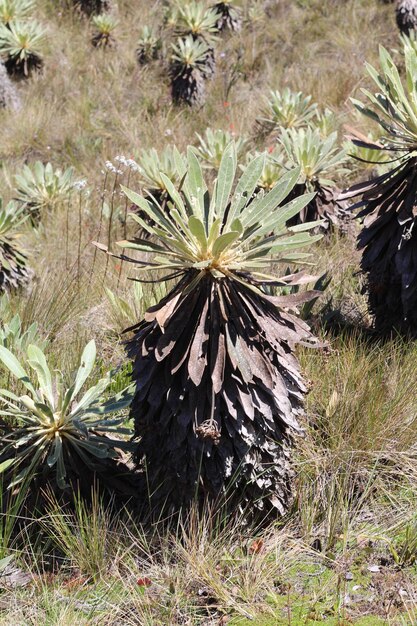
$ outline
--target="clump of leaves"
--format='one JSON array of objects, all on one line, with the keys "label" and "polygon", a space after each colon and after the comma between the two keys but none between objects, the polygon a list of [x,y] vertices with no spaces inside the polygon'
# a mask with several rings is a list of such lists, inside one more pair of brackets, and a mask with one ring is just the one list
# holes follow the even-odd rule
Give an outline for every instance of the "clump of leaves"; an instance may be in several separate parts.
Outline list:
[{"label": "clump of leaves", "polygon": [[[84,481],[93,472],[111,482],[112,474],[118,474],[117,463],[121,461],[121,451],[130,449],[130,444],[125,438],[131,431],[123,426],[126,416],[121,412],[130,404],[132,388],[127,388],[111,398],[103,398],[106,390],[112,382],[111,372],[88,389],[85,386],[95,364],[96,350],[94,341],[90,341],[84,349],[73,383],[67,385],[65,375],[56,369],[54,377],[43,352],[37,345],[28,345],[26,364],[31,368],[28,372],[14,354],[5,347],[0,346],[0,362],[12,375],[16,381],[15,390],[0,390],[0,414],[3,418],[0,427],[1,434],[0,463],[12,460],[7,470],[9,487],[23,483],[27,486],[37,477],[62,489],[67,488],[72,477]],[[24,388],[24,394],[19,394],[18,388]]]},{"label": "clump of leaves", "polygon": [[33,70],[38,70],[43,66],[43,61],[42,57],[45,49],[46,39],[46,34],[42,26],[36,20],[20,21],[9,22],[7,26],[0,24],[0,55],[3,59],[8,72],[10,74],[22,77],[28,77]]},{"label": "clump of leaves", "polygon": [[363,140],[353,140],[358,147],[372,150],[379,160],[382,152],[392,164],[391,170],[368,181],[355,185],[342,196],[348,199],[357,196],[362,197],[356,206],[362,208],[357,217],[364,220],[364,227],[358,237],[358,246],[362,251],[361,267],[367,278],[370,308],[375,317],[375,325],[378,330],[387,331],[394,327],[405,332],[417,332],[417,265],[416,261],[417,239],[415,201],[417,182],[417,58],[411,45],[404,48],[405,73],[404,84],[392,57],[384,48],[380,48],[380,72],[368,65],[368,72],[377,86],[377,94],[361,89],[369,104],[353,100],[356,107],[360,112],[379,124],[384,134],[377,144]]},{"label": "clump of leaves", "polygon": [[24,165],[20,173],[15,175],[15,181],[16,185],[15,198],[24,204],[26,208],[30,213],[32,221],[36,221],[44,210],[52,210],[66,199],[72,188],[72,182],[74,171],[72,166],[63,171],[60,169],[54,169],[51,163],[44,164],[38,161],[31,167]]},{"label": "clump of leaves", "polygon": [[[154,281],[178,280],[168,295],[146,312],[145,319],[131,328],[134,333],[127,352],[134,360],[133,377],[137,385],[132,407],[136,434],[140,438],[136,457],[139,465],[146,468],[148,486],[143,486],[156,510],[172,513],[188,507],[194,499],[230,497],[229,506],[239,506],[249,514],[285,512],[291,489],[289,451],[292,435],[299,427],[297,422],[306,388],[293,352],[294,345],[302,341],[314,346],[315,341],[306,325],[288,310],[297,307],[291,297],[271,297],[265,293],[264,284],[284,285],[292,282],[292,275],[278,279],[267,274],[271,261],[302,261],[307,256],[298,250],[319,238],[306,232],[314,225],[304,224],[288,230],[285,223],[313,199],[311,193],[280,206],[299,178],[299,170],[286,173],[271,192],[254,197],[254,193],[264,166],[264,155],[257,156],[247,167],[235,186],[237,166],[236,147],[231,143],[225,151],[211,193],[203,177],[201,165],[192,148],[188,150],[187,159],[178,165],[182,187],[176,188],[165,176],[165,182],[169,196],[168,211],[128,189],[122,191],[153,221],[153,226],[137,215],[131,215],[154,239],[118,242],[122,248],[152,255],[146,262],[142,257],[131,259],[148,281],[150,272],[157,272]],[[297,303],[304,301],[297,293]]]},{"label": "clump of leaves", "polygon": [[309,127],[305,129],[282,130],[281,141],[285,149],[290,167],[300,167],[300,177],[297,185],[294,190],[294,195],[315,192],[316,194],[309,204],[294,219],[292,223],[301,223],[322,220],[322,227],[327,230],[332,226],[340,226],[347,218],[347,205],[338,200],[340,192],[335,183],[335,178],[347,172],[343,165],[346,158],[346,152],[338,147],[337,133],[333,133],[323,140],[319,130]]},{"label": "clump of leaves", "polygon": [[259,120],[261,124],[268,132],[277,131],[280,133],[282,129],[287,129],[305,127],[316,116],[318,109],[316,104],[312,102],[312,96],[306,96],[301,92],[292,92],[288,87],[280,91],[271,91],[263,115]]},{"label": "clump of leaves", "polygon": [[247,143],[246,139],[242,138],[235,139],[229,132],[218,129],[214,131],[210,128],[207,128],[203,136],[197,133],[196,133],[199,143],[195,148],[196,153],[205,164],[208,167],[218,169],[223,155],[228,145],[233,141],[235,141],[236,150],[238,158],[241,157]]},{"label": "clump of leaves", "polygon": [[6,25],[12,22],[16,22],[29,17],[35,6],[35,0],[0,0],[0,22]]},{"label": "clump of leaves", "polygon": [[29,274],[27,267],[27,258],[18,244],[18,234],[14,231],[25,221],[27,217],[24,213],[24,207],[18,207],[15,202],[9,202],[6,206],[0,197],[0,292],[7,291],[18,287],[28,280]]},{"label": "clump of leaves", "polygon": [[34,321],[25,331],[22,326],[22,322],[19,314],[15,314],[10,320],[6,321],[3,312],[4,306],[0,302],[0,312],[3,314],[0,322],[0,345],[7,348],[15,353],[20,354],[26,351],[29,345],[34,343],[44,351],[48,344],[48,340],[44,340],[40,337],[38,324]]},{"label": "clump of leaves", "polygon": [[176,44],[171,45],[173,52],[171,57],[170,70],[172,99],[177,103],[185,103],[189,105],[203,105],[205,98],[205,82],[212,72],[212,67],[210,59],[210,48],[202,41],[196,40],[190,35],[184,39],[178,39]]},{"label": "clump of leaves", "polygon": [[143,26],[142,33],[138,41],[136,51],[136,57],[140,66],[158,58],[162,44],[161,40],[153,30],[147,26]]},{"label": "clump of leaves", "polygon": [[115,17],[110,14],[103,13],[92,17],[92,22],[95,29],[92,39],[93,46],[99,48],[105,48],[114,46],[115,40],[113,34],[118,25],[118,22]]}]

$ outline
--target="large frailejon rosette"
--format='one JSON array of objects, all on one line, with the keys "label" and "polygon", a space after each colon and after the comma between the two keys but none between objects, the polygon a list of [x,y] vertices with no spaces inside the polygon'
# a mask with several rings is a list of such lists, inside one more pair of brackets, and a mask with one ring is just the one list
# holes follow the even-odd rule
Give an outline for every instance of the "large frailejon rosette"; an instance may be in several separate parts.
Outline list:
[{"label": "large frailejon rosette", "polygon": [[230,505],[246,510],[284,513],[291,493],[289,455],[292,436],[300,427],[298,421],[306,388],[293,349],[297,343],[317,344],[308,327],[291,311],[311,293],[272,297],[264,292],[265,286],[308,282],[312,279],[301,272],[278,280],[264,271],[274,260],[303,261],[307,254],[293,251],[319,238],[308,233],[317,223],[287,229],[286,222],[311,200],[311,193],[280,207],[298,179],[298,169],[286,174],[270,193],[253,196],[264,162],[264,154],[254,159],[234,187],[237,164],[235,147],[232,143],[225,151],[212,196],[208,192],[198,160],[190,149],[186,163],[177,155],[182,184],[180,192],[166,179],[171,201],[165,211],[129,190],[123,191],[150,218],[147,222],[138,214],[131,216],[159,242],[139,239],[119,245],[154,254],[151,261],[121,257],[139,264],[141,270],[163,269],[179,281],[164,299],[146,312],[144,320],[130,329],[135,335],[128,345],[128,353],[134,362],[133,373],[136,390],[131,410],[138,439],[136,458],[146,477],[146,490],[154,510],[170,514],[186,509],[192,501],[228,499]]},{"label": "large frailejon rosette", "polygon": [[393,60],[386,50],[381,47],[380,54],[381,73],[377,73],[375,69],[369,66],[368,70],[378,87],[379,92],[374,95],[363,89],[370,102],[370,106],[366,107],[358,101],[354,101],[358,109],[365,115],[378,122],[387,135],[376,144],[358,140],[354,141],[358,146],[388,154],[393,165],[391,170],[371,180],[355,185],[342,194],[342,199],[350,199],[356,196],[361,198],[354,207],[361,208],[357,218],[363,219],[363,228],[358,237],[358,248],[362,250],[361,268],[366,277],[370,309],[375,317],[375,325],[378,330],[385,331],[392,329],[415,333],[417,329],[417,233],[416,229],[417,203],[417,57],[411,44],[405,42],[404,47],[406,74],[406,88],[403,83]]}]

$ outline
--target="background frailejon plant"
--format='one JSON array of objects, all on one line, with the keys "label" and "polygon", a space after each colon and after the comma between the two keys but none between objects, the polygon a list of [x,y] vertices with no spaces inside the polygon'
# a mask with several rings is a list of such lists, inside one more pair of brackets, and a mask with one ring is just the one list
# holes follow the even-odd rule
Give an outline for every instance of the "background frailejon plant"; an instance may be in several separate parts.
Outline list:
[{"label": "background frailejon plant", "polygon": [[[385,48],[380,48],[380,75],[372,66],[368,66],[368,71],[380,91],[374,95],[369,90],[362,90],[369,101],[368,106],[359,101],[354,102],[359,111],[379,124],[385,133],[380,142],[382,153],[389,154],[391,166],[386,173],[354,186],[344,194],[345,198],[361,196],[358,206],[363,207],[359,214],[364,220],[364,227],[358,237],[358,247],[363,250],[361,267],[367,276],[370,308],[374,314],[377,328],[381,330],[389,330],[393,327],[413,333],[417,331],[417,317],[416,313],[417,295],[416,236],[414,232],[416,221],[415,209],[416,191],[416,163],[415,150],[417,138],[417,114],[416,95],[417,57],[413,48],[406,44],[404,48],[404,56],[406,76],[404,85],[394,61]],[[359,145],[371,150],[376,148],[377,156],[381,148],[366,141],[356,141]]]},{"label": "background frailejon plant", "polygon": [[[144,319],[145,312],[168,295],[178,279],[159,282],[165,271],[135,273],[136,265],[104,255],[91,246],[91,241],[112,242],[142,238],[154,245],[158,239],[127,214],[136,213],[152,229],[156,222],[132,204],[120,187],[132,189],[171,220],[171,199],[159,172],[163,172],[183,197],[183,173],[177,171],[178,156],[200,149],[198,134],[205,142],[204,180],[212,193],[221,157],[231,141],[246,140],[238,161],[238,179],[255,156],[265,161],[253,195],[268,194],[292,166],[282,142],[285,115],[307,100],[315,112],[293,129],[325,139],[337,132],[335,147],[357,156],[324,173],[334,192],[393,170],[395,157],[409,153],[388,151],[387,130],[355,109],[350,98],[371,103],[359,90],[384,93],[363,67],[366,60],[385,81],[378,48],[382,43],[406,80],[406,48],[415,49],[415,35],[400,39],[393,3],[380,0],[298,0],[292,3],[261,0],[166,2],[79,0],[0,0],[0,21],[22,26],[37,22],[46,35],[35,52],[43,65],[25,74],[2,50],[0,71],[0,185],[4,208],[11,200],[27,219],[15,222],[6,235],[26,258],[31,271],[0,298],[0,341],[19,361],[34,384],[38,378],[26,361],[29,344],[41,347],[53,380],[62,378],[65,390],[71,387],[85,346],[94,338],[98,355],[87,386],[92,388],[112,370],[116,372],[97,407],[130,386],[132,363],[124,349],[133,336],[126,328]],[[406,334],[410,324],[382,338],[367,298],[370,286],[355,239],[369,227],[354,218],[313,244],[304,267],[274,258],[264,273],[298,283],[264,285],[268,297],[290,296],[308,325],[328,347],[314,350],[299,344],[294,350],[310,392],[305,397],[305,415],[297,418],[303,433],[293,438],[290,459],[292,503],[286,515],[261,528],[247,523],[249,516],[216,503],[193,505],[175,526],[164,517],[148,525],[152,490],[138,498],[138,473],[123,453],[133,489],[126,498],[127,481],[102,488],[88,471],[83,484],[71,474],[74,489],[60,490],[52,467],[45,482],[39,474],[28,494],[18,485],[10,489],[12,457],[0,465],[0,624],[125,624],[129,626],[202,625],[355,624],[359,626],[413,626],[417,621],[415,558],[416,496],[416,345]],[[217,10],[216,31],[200,27],[199,39],[208,47],[193,66],[171,63],[174,47],[190,33],[188,24],[178,24],[179,4]],[[91,16],[105,12],[117,19],[116,46],[94,50]],[[60,193],[45,196],[46,169],[62,175],[71,167],[73,174]],[[21,397],[27,392],[6,367],[0,364],[0,388]],[[144,28],[161,40],[157,57],[139,65],[137,56],[148,51]],[[26,179],[27,167],[33,175],[42,168],[40,183],[31,184],[21,198],[16,176]],[[154,262],[155,253],[124,249],[124,254],[135,261]],[[282,96],[275,121],[267,102],[275,92]],[[123,436],[128,441],[134,432],[126,410]],[[221,145],[207,138],[206,129],[221,133]],[[319,295],[305,305],[300,301],[316,286]],[[397,303],[399,286],[390,281]],[[347,212],[355,217],[365,206]]]}]

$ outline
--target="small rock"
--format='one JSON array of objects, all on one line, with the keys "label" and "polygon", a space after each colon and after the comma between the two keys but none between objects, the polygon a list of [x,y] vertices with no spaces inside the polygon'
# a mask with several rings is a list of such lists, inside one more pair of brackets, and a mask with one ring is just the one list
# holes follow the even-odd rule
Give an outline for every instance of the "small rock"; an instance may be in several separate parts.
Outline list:
[{"label": "small rock", "polygon": [[372,573],[376,573],[380,572],[380,567],[377,565],[371,565],[367,567],[368,568],[366,569]]},{"label": "small rock", "polygon": [[352,572],[347,572],[345,576],[345,579],[348,581],[352,581],[354,577]]}]

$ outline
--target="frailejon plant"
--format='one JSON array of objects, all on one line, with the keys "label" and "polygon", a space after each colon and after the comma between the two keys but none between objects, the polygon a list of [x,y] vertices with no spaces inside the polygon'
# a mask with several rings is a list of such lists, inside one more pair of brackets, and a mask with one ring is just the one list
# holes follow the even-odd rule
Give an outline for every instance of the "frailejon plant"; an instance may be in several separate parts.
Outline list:
[{"label": "frailejon plant", "polygon": [[110,2],[107,0],[74,0],[74,5],[78,8],[84,13],[89,16],[96,14],[99,14],[110,9]]},{"label": "frailejon plant", "polygon": [[143,65],[158,58],[162,44],[161,40],[153,30],[149,26],[144,26],[142,30],[141,36],[137,42],[136,55],[137,60],[140,65]]},{"label": "frailejon plant", "polygon": [[280,91],[271,91],[263,115],[258,121],[270,132],[275,131],[281,132],[281,129],[305,127],[316,116],[318,109],[316,104],[311,102],[312,96],[306,96],[301,92],[292,92],[288,87]]},{"label": "frailejon plant", "polygon": [[95,31],[92,38],[92,43],[94,47],[103,48],[111,47],[115,44],[115,40],[113,34],[118,24],[118,22],[115,17],[110,14],[103,13],[92,17],[92,21]]},{"label": "frailejon plant", "polygon": [[205,67],[206,76],[210,76],[214,73],[215,67],[214,43],[216,39],[216,33],[218,32],[217,23],[219,15],[213,8],[206,8],[202,2],[192,1],[185,3],[178,2],[177,6],[175,22],[175,32],[182,38],[191,37],[194,41],[198,41],[206,44],[207,48]]},{"label": "frailejon plant", "polygon": [[417,221],[415,208],[417,183],[417,58],[411,46],[404,48],[405,70],[404,85],[392,57],[384,48],[380,48],[380,72],[368,64],[368,72],[378,87],[376,95],[362,88],[369,104],[364,104],[357,100],[353,101],[358,110],[382,128],[384,134],[378,144],[354,141],[357,145],[374,151],[378,159],[381,152],[387,154],[392,165],[389,171],[368,181],[357,184],[343,194],[344,198],[362,197],[356,206],[362,208],[357,217],[363,219],[364,227],[358,237],[358,248],[362,250],[361,269],[366,274],[370,308],[375,317],[376,328],[383,331],[393,328],[411,332],[417,331]]},{"label": "frailejon plant", "polygon": [[16,230],[25,221],[27,217],[24,213],[24,208],[19,206],[14,202],[10,202],[4,206],[0,197],[0,293],[11,289],[15,289],[28,280],[29,274],[27,267],[27,257],[21,249],[17,241],[18,237]]},{"label": "frailejon plant", "polygon": [[206,167],[217,169],[219,168],[222,157],[228,145],[233,141],[235,141],[236,151],[238,159],[241,157],[246,146],[247,142],[244,138],[240,138],[234,139],[231,133],[219,129],[214,131],[210,128],[207,128],[203,136],[197,133],[196,133],[199,143],[195,148],[195,151],[198,157],[204,162]]},{"label": "frailejon plant", "polygon": [[[285,154],[281,146],[277,145],[265,153],[264,167],[258,181],[256,191],[258,191],[262,189],[267,191],[272,189],[282,177],[286,170],[285,166],[286,164]],[[254,157],[260,155],[260,152],[256,152],[247,154],[247,163],[250,164]]]},{"label": "frailejon plant", "polygon": [[35,0],[0,0],[0,22],[6,25],[13,22],[28,18],[35,8]]},{"label": "frailejon plant", "polygon": [[335,113],[327,108],[322,111],[318,109],[315,116],[310,123],[313,127],[318,128],[323,138],[326,138],[333,133],[338,131],[339,126],[337,117]]},{"label": "frailejon plant", "polygon": [[346,159],[346,152],[338,147],[337,133],[333,133],[323,139],[319,130],[310,128],[300,129],[282,130],[281,140],[287,155],[289,167],[300,167],[300,177],[298,183],[293,191],[294,196],[308,192],[315,192],[315,196],[291,222],[293,224],[322,220],[321,227],[327,230],[331,227],[338,226],[347,219],[347,204],[338,200],[340,192],[335,183],[335,178],[347,172],[343,164]]},{"label": "frailejon plant", "polygon": [[180,156],[176,147],[168,145],[160,153],[154,148],[147,150],[142,150],[139,155],[138,161],[139,175],[146,191],[151,195],[160,203],[167,193],[165,178],[168,178],[170,182],[176,185],[180,182],[180,177],[177,168],[177,161]]},{"label": "frailejon plant", "polygon": [[54,169],[51,163],[44,164],[38,161],[31,167],[24,165],[20,173],[15,175],[15,182],[16,186],[15,199],[23,203],[30,214],[32,220],[36,221],[44,210],[52,210],[66,199],[72,188],[74,169],[70,167],[63,171],[60,169]]},{"label": "frailejon plant", "polygon": [[[34,343],[44,351],[49,341],[47,340],[42,340],[39,334],[39,328],[36,322],[32,323],[25,331],[22,327],[22,322],[19,314],[15,314],[9,321],[5,321],[3,314],[0,323],[0,346],[3,346],[16,353],[20,354],[26,351],[29,345]],[[3,309],[2,302],[0,302],[0,313],[3,313]],[[4,294],[2,298],[5,298]]]},{"label": "frailejon plant", "polygon": [[365,180],[369,180],[387,171],[390,167],[390,157],[388,153],[383,150],[383,145],[379,143],[379,138],[374,137],[370,132],[367,136],[360,136],[356,133],[347,137],[346,141],[343,143],[343,147],[348,157],[352,157],[353,161],[349,163],[349,169],[351,173],[355,175],[357,181],[359,176]]},{"label": "frailejon plant", "polygon": [[46,39],[46,33],[42,26],[35,20],[28,21],[19,21],[9,22],[7,26],[0,24],[0,54],[10,75],[25,77],[29,76],[32,71],[41,69],[43,62],[43,54],[45,49]]},{"label": "frailejon plant", "polygon": [[217,24],[219,15],[215,9],[211,8],[207,9],[202,2],[191,1],[186,3],[179,2],[176,4],[175,23],[175,30],[179,36],[184,37],[190,35],[195,39],[199,38],[208,41],[212,40],[218,31]]},{"label": "frailejon plant", "polygon": [[171,86],[172,97],[174,102],[179,103],[183,102],[189,105],[203,105],[205,98],[205,81],[211,75],[212,71],[210,60],[210,49],[207,44],[200,40],[196,40],[190,35],[184,39],[179,38],[176,44],[172,44],[172,53],[170,66]]},{"label": "frailejon plant", "polygon": [[417,0],[397,0],[396,5],[396,19],[398,27],[403,35],[408,36],[413,33],[417,30]]},{"label": "frailejon plant", "polygon": [[129,429],[124,427],[126,416],[122,411],[131,404],[132,390],[130,386],[112,397],[104,397],[106,391],[112,382],[112,373],[108,374],[90,387],[85,386],[95,364],[96,348],[93,339],[86,346],[81,357],[80,364],[72,384],[67,385],[65,375],[57,370],[53,375],[42,350],[34,344],[28,346],[26,364],[31,368],[28,372],[11,351],[0,345],[0,365],[9,372],[25,391],[21,394],[5,389],[0,390],[1,441],[0,448],[0,463],[12,460],[7,470],[9,488],[22,483],[29,485],[35,478],[65,490],[73,480],[82,482],[91,479],[92,473],[105,479],[109,484],[121,473],[117,462],[121,460],[121,451],[131,447],[125,436],[131,434]]},{"label": "frailejon plant", "polygon": [[228,30],[235,31],[239,31],[242,26],[242,9],[235,4],[235,0],[225,0],[214,4],[213,8],[219,16],[216,23],[216,27],[218,31]]},{"label": "frailejon plant", "polygon": [[[136,215],[131,216],[156,239],[118,242],[121,247],[135,251],[136,259],[130,259],[149,281],[149,272],[156,272],[155,281],[178,280],[168,295],[146,312],[145,319],[131,328],[134,333],[127,352],[134,361],[133,377],[137,387],[131,411],[139,441],[135,459],[146,473],[146,487],[154,510],[170,514],[186,508],[196,498],[220,499],[229,493],[231,506],[250,507],[248,514],[276,512],[285,513],[291,489],[289,450],[293,433],[299,429],[298,419],[306,390],[293,349],[297,343],[315,344],[315,340],[306,324],[289,311],[296,306],[290,297],[271,297],[263,291],[264,284],[285,285],[291,277],[282,281],[267,274],[272,261],[301,261],[310,255],[298,251],[319,238],[306,232],[315,224],[287,229],[286,222],[311,200],[312,195],[306,195],[280,207],[299,177],[299,170],[286,173],[270,193],[253,196],[264,165],[264,154],[255,158],[235,185],[237,162],[235,145],[231,144],[224,153],[212,194],[207,188],[200,163],[192,149],[188,150],[187,161],[178,162],[178,171],[183,172],[181,190],[165,180],[170,199],[167,212],[131,190],[123,188],[124,193],[154,222],[153,227]],[[136,254],[152,255],[148,261]]]}]

